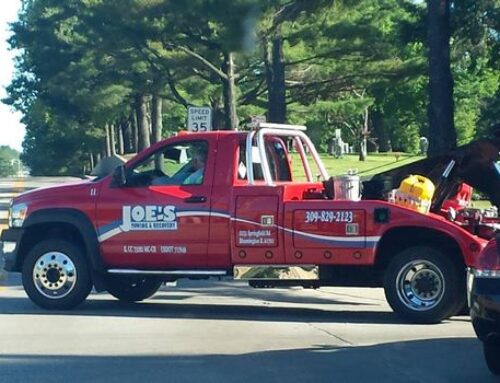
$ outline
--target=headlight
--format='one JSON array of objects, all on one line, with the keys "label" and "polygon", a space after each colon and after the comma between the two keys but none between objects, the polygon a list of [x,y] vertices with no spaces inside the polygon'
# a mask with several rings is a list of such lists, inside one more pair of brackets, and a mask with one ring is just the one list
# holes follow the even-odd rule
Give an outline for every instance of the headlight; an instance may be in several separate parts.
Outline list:
[{"label": "headlight", "polygon": [[8,221],[9,227],[22,227],[24,221],[27,214],[27,212],[28,208],[26,204],[22,203],[18,204],[13,204],[9,209]]}]

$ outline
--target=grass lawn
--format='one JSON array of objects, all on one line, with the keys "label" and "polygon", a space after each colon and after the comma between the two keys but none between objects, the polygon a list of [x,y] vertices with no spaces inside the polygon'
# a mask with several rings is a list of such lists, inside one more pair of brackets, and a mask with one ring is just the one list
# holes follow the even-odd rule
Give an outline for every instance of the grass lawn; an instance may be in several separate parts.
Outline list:
[{"label": "grass lawn", "polygon": [[[360,176],[368,176],[402,166],[424,158],[423,156],[412,155],[404,153],[390,153],[380,153],[369,154],[366,161],[359,161],[359,156],[354,154],[346,155],[342,158],[336,158],[323,152],[320,156],[329,174],[333,176],[345,174],[349,169],[356,169]],[[300,156],[296,153],[292,153],[292,169],[295,180],[305,179]],[[310,157],[310,164],[313,174],[317,174],[317,170]]]},{"label": "grass lawn", "polygon": [[487,200],[475,200],[477,201],[472,201],[472,203],[471,207],[482,209],[484,209],[488,208],[492,206],[491,202]]}]

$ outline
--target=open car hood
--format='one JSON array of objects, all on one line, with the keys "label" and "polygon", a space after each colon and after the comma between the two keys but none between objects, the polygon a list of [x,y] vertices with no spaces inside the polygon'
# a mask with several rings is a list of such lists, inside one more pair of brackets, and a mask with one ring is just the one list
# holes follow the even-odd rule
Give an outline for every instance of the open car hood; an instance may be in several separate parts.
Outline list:
[{"label": "open car hood", "polygon": [[[452,185],[464,182],[482,193],[495,205],[500,209],[500,167],[497,163],[499,160],[500,140],[481,139],[459,147],[449,154],[427,158],[401,167],[377,174],[370,179],[363,182],[363,199],[382,199],[390,190],[398,188],[402,180],[411,174],[419,174],[431,179],[439,189],[445,182]],[[447,180],[443,180],[443,172],[453,159],[456,163]]]}]

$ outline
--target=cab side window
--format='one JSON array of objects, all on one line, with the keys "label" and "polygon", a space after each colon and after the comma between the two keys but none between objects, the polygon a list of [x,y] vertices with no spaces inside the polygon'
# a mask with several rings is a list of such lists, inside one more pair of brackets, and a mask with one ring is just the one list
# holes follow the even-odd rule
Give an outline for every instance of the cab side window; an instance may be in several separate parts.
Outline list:
[{"label": "cab side window", "polygon": [[151,155],[127,171],[127,186],[172,185],[199,185],[203,184],[205,172],[205,164],[207,159],[208,145],[206,141],[198,140],[200,141],[192,141],[180,142],[166,146]]}]

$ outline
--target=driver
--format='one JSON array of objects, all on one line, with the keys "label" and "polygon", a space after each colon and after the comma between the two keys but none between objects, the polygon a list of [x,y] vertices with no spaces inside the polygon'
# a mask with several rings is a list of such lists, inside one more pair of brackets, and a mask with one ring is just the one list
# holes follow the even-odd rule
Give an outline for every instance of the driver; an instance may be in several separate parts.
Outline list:
[{"label": "driver", "polygon": [[205,166],[206,158],[206,152],[205,148],[199,147],[195,147],[194,150],[193,157],[191,161],[194,171],[187,177],[182,181],[182,184],[187,185],[198,185],[203,183],[204,170]]},{"label": "driver", "polygon": [[170,177],[166,175],[158,177],[152,180],[151,185],[199,185],[203,183],[204,170],[206,159],[206,148],[202,146],[192,146],[192,159],[174,174]]}]

